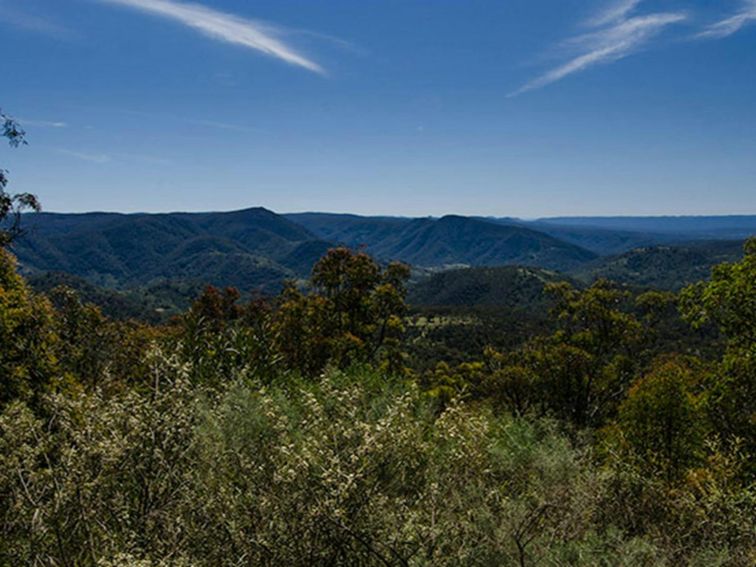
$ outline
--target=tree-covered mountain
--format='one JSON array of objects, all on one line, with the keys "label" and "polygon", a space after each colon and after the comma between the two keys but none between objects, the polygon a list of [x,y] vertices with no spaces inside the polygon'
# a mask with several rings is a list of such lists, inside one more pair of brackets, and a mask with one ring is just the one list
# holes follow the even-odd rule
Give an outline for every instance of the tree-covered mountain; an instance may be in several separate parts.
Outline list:
[{"label": "tree-covered mountain", "polygon": [[14,249],[26,273],[54,271],[76,275],[101,284],[113,286],[141,286],[163,280],[194,280],[217,285],[231,285],[246,289],[275,289],[285,279],[306,276],[311,266],[329,246],[300,226],[262,207],[224,213],[120,214],[101,213],[83,214],[35,214],[24,217],[25,235],[14,244]]},{"label": "tree-covered mountain", "polygon": [[[512,227],[529,229],[588,250],[598,255],[616,255],[636,248],[681,243],[697,240],[741,240],[756,233],[756,216],[698,217],[574,217],[544,218],[530,221],[509,217],[471,217],[476,220]],[[323,239],[339,242],[352,246],[362,245],[375,253],[389,239],[397,239],[399,232],[406,230],[407,226],[420,219],[381,216],[369,217],[347,214],[319,213],[297,213],[284,216],[300,224]],[[430,221],[439,219],[425,218]]]},{"label": "tree-covered mountain", "polygon": [[518,264],[558,269],[572,268],[595,257],[593,253],[540,232],[517,226],[505,226],[477,219],[455,216],[432,219],[367,218],[341,215],[279,215],[263,208],[220,213],[117,214],[111,213],[68,214],[43,213],[24,216],[25,235],[17,240],[13,248],[25,273],[61,272],[81,277],[99,285],[114,287],[142,287],[166,280],[228,285],[250,290],[275,291],[283,281],[307,276],[313,264],[331,247],[341,243],[355,248],[363,246],[382,261],[399,260],[421,267],[442,267],[452,265],[488,266]]},{"label": "tree-covered mountain", "polygon": [[523,226],[505,225],[476,218],[450,215],[439,218],[417,218],[413,219],[306,213],[287,215],[289,219],[298,222],[319,236],[352,246],[364,246],[367,251],[379,258],[397,260],[424,267],[463,265],[476,266],[525,265],[556,269],[570,268],[593,259],[595,254],[577,246]]},{"label": "tree-covered mountain", "polygon": [[404,217],[363,216],[348,214],[326,213],[312,212],[314,213],[292,213],[283,215],[288,219],[302,226],[317,236],[325,240],[342,243],[351,247],[370,246],[387,238],[394,232],[402,229],[414,219]]},{"label": "tree-covered mountain", "polygon": [[683,245],[670,245],[638,248],[621,254],[598,259],[573,271],[571,275],[586,282],[600,278],[605,278],[630,285],[671,290],[678,290],[688,284],[703,280],[710,276],[712,267],[720,263],[736,261],[743,257],[742,240],[734,241],[715,241],[695,242]]},{"label": "tree-covered mountain", "polygon": [[[699,232],[635,232],[629,228],[659,229],[659,222],[635,223],[616,220],[616,230],[602,225],[609,221],[598,219],[595,226],[579,220],[571,224],[563,219],[529,221],[507,218],[497,219],[449,215],[440,218],[368,217],[341,214],[307,213],[280,215],[261,207],[229,212],[142,214],[93,213],[81,214],[36,213],[23,216],[24,235],[13,246],[24,274],[64,273],[86,279],[89,283],[112,288],[144,289],[163,283],[194,288],[206,284],[237,287],[244,292],[276,292],[284,280],[307,278],[314,263],[330,248],[339,245],[365,250],[382,262],[401,260],[421,271],[466,267],[527,266],[573,273],[586,280],[601,275],[632,284],[676,288],[706,276],[710,265],[735,256],[736,244],[677,245],[686,239],[695,241],[708,230],[746,231],[750,217],[710,219]],[[671,221],[677,230],[694,228],[696,224],[678,219]]]},{"label": "tree-covered mountain", "polygon": [[205,285],[198,281],[167,280],[148,286],[119,290],[96,285],[81,277],[59,272],[44,272],[31,275],[27,280],[31,288],[56,300],[58,289],[64,288],[75,292],[83,303],[97,305],[104,315],[115,320],[139,320],[151,323],[162,323],[185,311],[190,307],[193,300],[201,294]]},{"label": "tree-covered mountain", "polygon": [[500,307],[530,309],[536,306],[542,306],[546,301],[544,290],[545,284],[566,280],[565,276],[554,272],[536,268],[517,266],[491,267],[455,269],[437,273],[411,287],[409,291],[408,302],[414,306],[451,306]]}]

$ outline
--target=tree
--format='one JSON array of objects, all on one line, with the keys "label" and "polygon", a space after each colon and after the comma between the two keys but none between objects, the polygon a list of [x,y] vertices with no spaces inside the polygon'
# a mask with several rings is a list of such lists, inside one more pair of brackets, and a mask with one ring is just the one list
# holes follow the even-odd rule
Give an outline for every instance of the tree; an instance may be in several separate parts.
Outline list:
[{"label": "tree", "polygon": [[54,312],[49,302],[43,297],[33,294],[23,279],[16,272],[15,258],[8,252],[0,247],[0,407],[17,398],[36,400],[45,389],[57,370],[56,347],[58,342],[53,323]]},{"label": "tree", "polygon": [[[21,233],[20,221],[22,212],[26,210],[38,211],[41,209],[38,199],[33,194],[26,193],[11,194],[5,191],[8,184],[7,170],[0,168],[0,247],[5,247]],[[24,131],[13,118],[3,113],[0,108],[0,136],[7,138],[11,147],[16,147],[26,143]]]},{"label": "tree", "polygon": [[756,237],[752,237],[744,243],[744,257],[740,262],[719,264],[713,268],[710,280],[687,287],[682,291],[680,302],[683,313],[687,320],[696,327],[712,321],[727,338],[729,347],[734,348],[746,348],[756,343]]},{"label": "tree", "polygon": [[741,439],[746,442],[750,451],[756,450],[756,357],[756,238],[750,238],[744,245],[745,256],[740,262],[720,264],[713,269],[711,279],[688,287],[681,293],[680,308],[685,318],[693,325],[698,327],[707,323],[714,323],[726,339],[726,350],[720,364],[710,397],[710,413],[717,430],[725,440],[736,442]]},{"label": "tree", "polygon": [[206,384],[215,381],[219,375],[228,380],[239,373],[254,374],[259,378],[268,379],[280,358],[275,349],[275,342],[272,335],[272,324],[271,307],[266,299],[258,298],[246,303],[240,303],[241,294],[236,288],[228,287],[222,290],[208,285],[201,295],[195,300],[187,313],[176,320],[177,325],[173,330],[173,338],[178,340],[179,348],[186,360],[191,362],[193,379]]},{"label": "tree", "polygon": [[639,459],[643,467],[652,472],[659,472],[669,481],[680,478],[683,473],[702,459],[704,444],[705,415],[702,410],[704,395],[699,393],[702,374],[695,361],[681,357],[663,361],[649,373],[641,378],[630,388],[627,399],[620,405],[618,423],[623,438],[634,456]]},{"label": "tree", "polygon": [[484,352],[489,374],[483,382],[482,387],[483,393],[492,399],[496,406],[504,406],[517,416],[523,416],[541,397],[538,388],[539,380],[532,366],[528,364],[522,350],[504,354],[499,352],[488,346]]},{"label": "tree", "polygon": [[609,280],[599,279],[588,289],[581,291],[564,282],[547,285],[546,290],[557,300],[553,313],[560,323],[560,332],[570,343],[582,348],[601,361],[605,361],[618,353],[629,354],[641,339],[641,325],[633,315],[622,310],[623,303],[627,302],[630,294],[619,289]]},{"label": "tree", "polygon": [[308,294],[303,293],[292,284],[288,285],[279,297],[278,308],[274,316],[279,347],[290,367],[306,375],[318,374],[329,361],[341,367],[360,362],[378,362],[390,373],[403,372],[400,338],[404,330],[402,318],[406,310],[405,299],[406,292],[405,283],[409,276],[409,267],[400,263],[392,263],[383,269],[367,254],[343,248],[330,249],[314,266],[311,279],[313,290]]},{"label": "tree", "polygon": [[618,289],[609,280],[599,280],[586,290],[578,290],[565,282],[548,285],[546,289],[557,300],[553,312],[559,323],[559,329],[545,340],[533,342],[528,349],[529,363],[539,377],[543,402],[558,416],[569,420],[579,426],[599,425],[614,413],[636,371],[637,352],[641,341],[641,325],[635,316],[622,310],[630,295]]}]

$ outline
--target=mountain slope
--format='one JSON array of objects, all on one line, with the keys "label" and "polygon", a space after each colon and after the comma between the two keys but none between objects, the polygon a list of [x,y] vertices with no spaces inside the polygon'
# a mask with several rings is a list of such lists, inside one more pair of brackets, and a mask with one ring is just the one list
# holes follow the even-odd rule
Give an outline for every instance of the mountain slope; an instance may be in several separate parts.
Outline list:
[{"label": "mountain slope", "polygon": [[603,258],[574,270],[571,274],[579,280],[589,281],[602,277],[626,284],[639,286],[673,290],[679,289],[688,284],[708,278],[713,266],[722,262],[736,261],[743,256],[742,241],[707,241],[671,246],[660,246],[640,248],[618,255]]},{"label": "mountain slope", "polygon": [[287,215],[321,237],[351,246],[364,246],[368,252],[383,260],[400,260],[417,266],[430,267],[455,265],[488,266],[518,264],[560,269],[570,268],[596,258],[594,253],[530,228],[512,224],[506,225],[477,218],[449,215],[439,219],[429,218],[414,219],[307,213]]},{"label": "mountain slope", "polygon": [[447,216],[437,220],[419,219],[409,224],[394,238],[388,239],[375,248],[378,255],[400,259],[413,264],[428,266],[456,264],[467,264],[477,266],[491,266],[511,264],[518,264],[557,269],[563,269],[583,263],[595,257],[591,252],[530,229],[514,226],[505,226],[460,216]]},{"label": "mountain slope", "polygon": [[550,223],[533,222],[526,224],[531,228],[541,231],[554,237],[587,249],[599,255],[616,255],[637,248],[685,241],[691,239],[684,234],[668,233],[642,232],[623,230],[613,230],[605,228],[554,225]]},{"label": "mountain slope", "polygon": [[475,307],[491,306],[528,309],[542,306],[546,301],[544,286],[548,283],[564,281],[565,277],[559,274],[541,269],[518,266],[507,266],[488,268],[468,268],[451,270],[438,273],[416,284],[409,289],[408,301],[413,306],[434,306]]},{"label": "mountain slope", "polygon": [[366,217],[348,214],[316,213],[290,213],[282,216],[300,225],[320,238],[330,241],[344,244],[351,247],[371,246],[391,236],[396,230],[400,230],[414,220],[402,217]]},{"label": "mountain slope", "polygon": [[24,216],[26,234],[14,244],[14,252],[18,255],[23,269],[30,273],[57,271],[80,276],[102,285],[115,286],[138,286],[165,279],[197,280],[218,285],[231,285],[246,289],[273,289],[279,287],[283,279],[305,276],[329,244],[321,241],[304,228],[266,209],[256,208],[224,213],[116,214],[98,213],[77,215],[43,213]]},{"label": "mountain slope", "polygon": [[[712,264],[739,257],[739,244],[728,241],[704,242],[699,237],[708,231],[746,231],[753,217],[705,217],[699,230],[689,216],[670,219],[545,219],[537,221],[450,216],[439,218],[368,217],[322,213],[279,215],[262,207],[229,212],[142,214],[93,213],[81,214],[44,213],[24,215],[23,224],[28,232],[13,245],[22,269],[27,275],[54,272],[73,274],[99,286],[115,288],[143,288],[167,282],[192,289],[205,283],[236,286],[243,291],[273,292],[279,289],[284,279],[307,277],[314,263],[332,246],[341,244],[364,249],[381,261],[400,260],[414,265],[418,273],[452,267],[517,265],[567,271],[586,281],[603,276],[630,284],[676,288],[706,276]],[[600,258],[596,256],[636,247],[639,243],[644,246],[623,254]],[[637,229],[657,229],[668,222],[668,230],[660,232],[633,232]],[[697,242],[676,245],[686,234]],[[672,229],[693,231],[683,234]]]},{"label": "mountain slope", "polygon": [[185,311],[202,291],[204,284],[196,282],[165,281],[150,287],[143,287],[119,290],[97,286],[80,277],[58,272],[46,272],[30,276],[28,282],[35,291],[54,296],[51,292],[61,286],[74,290],[83,302],[97,305],[107,317],[119,320],[133,319],[159,323]]},{"label": "mountain slope", "polygon": [[42,213],[25,216],[26,235],[15,244],[14,249],[27,273],[57,271],[83,277],[99,285],[114,287],[144,286],[158,281],[178,279],[264,290],[277,288],[284,279],[307,276],[315,262],[334,244],[344,244],[356,248],[362,247],[382,261],[399,260],[421,267],[443,267],[453,265],[490,266],[512,264],[530,265],[556,269],[571,268],[595,258],[593,253],[540,232],[519,226],[502,225],[477,219],[455,216],[413,219],[314,214],[282,216],[261,208],[221,213],[120,214],[96,213],[79,215]]}]

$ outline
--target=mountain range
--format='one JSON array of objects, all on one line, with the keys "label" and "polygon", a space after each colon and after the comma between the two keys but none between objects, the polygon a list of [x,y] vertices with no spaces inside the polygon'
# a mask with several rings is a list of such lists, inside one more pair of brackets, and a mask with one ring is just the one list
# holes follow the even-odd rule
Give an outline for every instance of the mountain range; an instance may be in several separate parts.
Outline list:
[{"label": "mountain range", "polygon": [[594,259],[597,255],[589,250],[520,224],[504,224],[477,218],[450,215],[439,218],[417,218],[411,219],[311,213],[285,215],[286,218],[303,226],[322,239],[345,244],[351,247],[363,247],[378,259],[399,260],[420,267],[439,267],[460,265],[487,266],[515,264],[557,269],[568,269]]},{"label": "mountain range", "polygon": [[318,239],[303,227],[263,208],[255,208],[238,211],[221,213],[116,214],[110,213],[68,214],[43,213],[26,215],[24,219],[25,235],[16,242],[13,249],[20,261],[23,270],[33,273],[55,271],[83,277],[95,283],[112,287],[126,287],[144,285],[167,279],[200,280],[210,284],[236,286],[246,289],[267,289],[287,278],[295,278],[307,275],[311,266],[332,244]]},{"label": "mountain range", "polygon": [[431,273],[451,268],[517,266],[564,272],[586,281],[601,274],[631,284],[673,288],[706,275],[711,264],[738,257],[742,239],[756,232],[756,216],[725,217],[593,218],[564,218],[527,221],[509,218],[462,217],[455,214],[438,218],[368,217],[347,214],[313,213],[277,214],[261,207],[229,212],[138,214],[100,213],[71,214],[39,213],[24,215],[25,234],[12,246],[24,273],[39,279],[50,272],[65,273],[101,287],[124,289],[153,287],[179,281],[182,289],[194,289],[201,284],[233,286],[249,292],[274,292],[285,279],[304,279],[327,249],[340,244],[365,250],[381,261],[399,260],[411,264],[418,273]]}]

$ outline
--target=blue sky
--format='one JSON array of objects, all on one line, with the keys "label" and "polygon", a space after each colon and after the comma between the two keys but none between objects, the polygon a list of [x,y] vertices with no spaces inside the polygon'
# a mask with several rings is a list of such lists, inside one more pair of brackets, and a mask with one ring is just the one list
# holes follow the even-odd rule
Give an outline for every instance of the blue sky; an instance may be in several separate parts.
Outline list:
[{"label": "blue sky", "polygon": [[10,170],[11,190],[36,192],[49,211],[134,211],[223,210],[261,205],[281,212],[310,210],[403,215],[477,214],[525,217],[604,214],[756,214],[756,0],[330,0],[324,3],[305,0],[0,0],[0,107],[23,122],[30,144],[20,149],[0,148],[0,164]]}]

